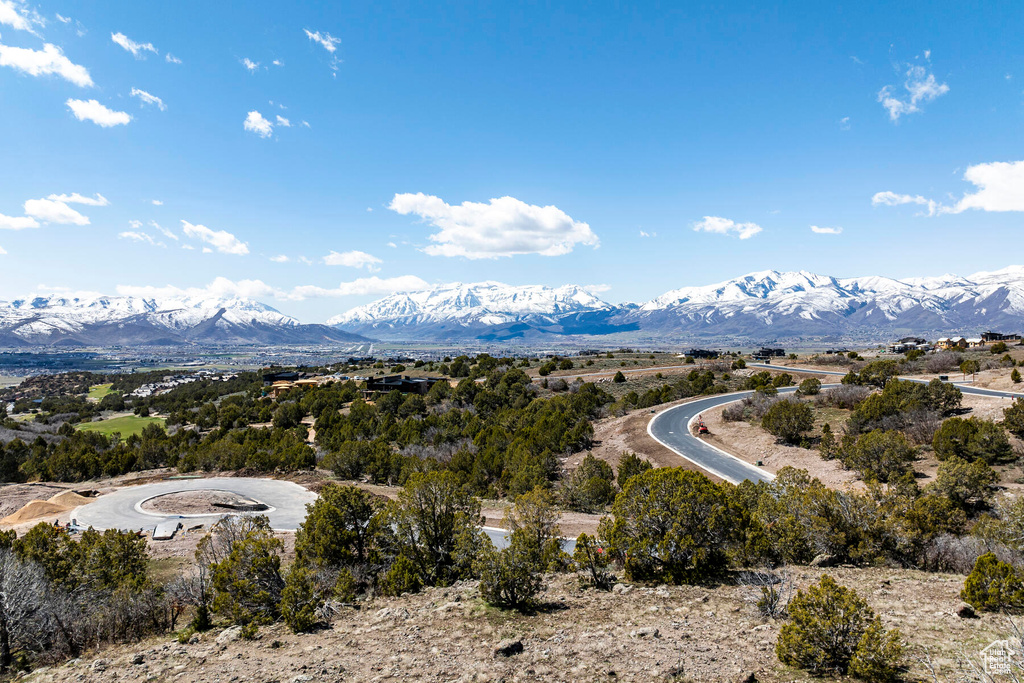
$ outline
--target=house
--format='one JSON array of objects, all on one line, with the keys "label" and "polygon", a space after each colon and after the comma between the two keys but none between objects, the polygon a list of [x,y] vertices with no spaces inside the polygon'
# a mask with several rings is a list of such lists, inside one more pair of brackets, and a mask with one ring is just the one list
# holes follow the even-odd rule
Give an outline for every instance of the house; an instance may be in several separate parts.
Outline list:
[{"label": "house", "polygon": [[271,371],[263,374],[262,378],[264,386],[269,386],[274,384],[277,382],[294,382],[300,379],[300,373],[296,371]]},{"label": "house", "polygon": [[1005,334],[988,331],[982,333],[980,337],[982,341],[987,343],[990,342],[1008,341],[1021,342],[1021,334]]},{"label": "house", "polygon": [[702,349],[692,348],[685,353],[685,355],[695,359],[716,359],[720,356],[719,351]]},{"label": "house", "polygon": [[952,337],[950,338],[941,338],[936,341],[936,346],[939,348],[948,350],[957,349],[963,349],[968,347],[968,341],[962,337]]},{"label": "house", "polygon": [[887,346],[890,353],[905,353],[909,351],[918,349],[923,350],[930,348],[926,339],[914,337],[905,337]]},{"label": "house", "polygon": [[367,378],[365,394],[388,393],[395,390],[405,393],[426,394],[435,383],[443,380],[439,378],[419,377],[414,378],[398,375],[393,375],[380,378]]},{"label": "house", "polygon": [[785,357],[785,350],[781,348],[776,348],[762,347],[760,350],[752,355],[755,360],[762,360],[769,359],[773,357]]},{"label": "house", "polygon": [[976,348],[985,346],[986,342],[982,338],[978,337],[979,338],[970,338],[965,340],[968,348]]}]

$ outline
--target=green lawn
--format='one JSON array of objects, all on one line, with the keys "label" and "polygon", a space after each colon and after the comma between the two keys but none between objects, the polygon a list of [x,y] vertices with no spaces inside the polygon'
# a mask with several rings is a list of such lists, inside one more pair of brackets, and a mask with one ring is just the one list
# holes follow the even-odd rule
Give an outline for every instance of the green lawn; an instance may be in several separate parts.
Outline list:
[{"label": "green lawn", "polygon": [[97,431],[108,437],[118,431],[124,439],[133,434],[140,434],[147,425],[152,424],[164,425],[166,419],[154,417],[141,417],[133,415],[129,415],[100,421],[80,424],[77,428],[82,431]]},{"label": "green lawn", "polygon": [[95,385],[91,387],[87,397],[97,400],[100,400],[110,393],[112,384],[105,384]]}]

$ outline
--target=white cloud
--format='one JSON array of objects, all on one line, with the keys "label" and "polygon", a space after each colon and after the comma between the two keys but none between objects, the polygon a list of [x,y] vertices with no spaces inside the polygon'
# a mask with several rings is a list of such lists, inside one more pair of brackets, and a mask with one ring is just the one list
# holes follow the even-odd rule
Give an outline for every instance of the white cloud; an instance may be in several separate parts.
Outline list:
[{"label": "white cloud", "polygon": [[63,203],[74,203],[92,206],[106,207],[111,203],[104,196],[98,193],[93,197],[84,196],[78,193],[69,194],[50,194],[47,199]]},{"label": "white cloud", "polygon": [[291,123],[290,123],[289,119],[283,117],[279,115],[276,115],[276,119],[277,125],[284,127],[291,127]]},{"label": "white cloud", "polygon": [[149,225],[159,231],[164,235],[170,239],[177,241],[179,240],[179,237],[172,231],[162,226],[155,221],[151,220],[149,223]]},{"label": "white cloud", "polygon": [[875,206],[883,205],[888,206],[894,206],[910,204],[919,205],[927,207],[927,211],[924,215],[934,216],[938,214],[941,205],[936,202],[919,195],[914,196],[898,194],[890,191],[883,191],[875,194],[872,198],[872,205]]},{"label": "white cloud", "polygon": [[67,99],[66,104],[76,118],[81,121],[91,121],[102,127],[111,127],[119,125],[127,125],[133,118],[125,112],[111,110],[94,99],[89,100]]},{"label": "white cloud", "polygon": [[298,261],[306,265],[310,266],[314,265],[314,261],[311,259],[307,257],[303,256],[299,256]]},{"label": "white cloud", "polygon": [[71,18],[63,16],[59,13],[55,13],[55,16],[57,20],[64,24],[68,24],[72,21]]},{"label": "white cloud", "polygon": [[272,64],[276,66],[283,66],[283,62],[280,60],[276,59],[272,61]]},{"label": "white cloud", "polygon": [[266,138],[271,136],[273,131],[273,125],[270,121],[263,117],[260,112],[253,110],[248,113],[243,125],[246,131],[254,132],[262,138]]},{"label": "white cloud", "polygon": [[182,64],[182,60],[176,57],[170,53],[165,53],[165,60],[167,63],[178,64]]},{"label": "white cloud", "polygon": [[821,227],[814,225],[810,226],[811,231],[817,234],[840,235],[843,231],[843,227]]},{"label": "white cloud", "polygon": [[7,251],[2,247],[0,247],[0,255],[6,255],[7,253]]},{"label": "white cloud", "polygon": [[896,123],[901,116],[922,111],[920,105],[930,102],[947,93],[950,89],[947,84],[938,82],[933,74],[929,73],[924,66],[916,65],[908,65],[903,86],[906,93],[901,96],[895,92],[895,86],[885,86],[878,92],[878,100],[888,112],[891,120]]},{"label": "white cloud", "polygon": [[110,34],[113,42],[132,54],[137,58],[145,58],[144,52],[151,52],[158,55],[158,51],[152,43],[138,43],[128,38],[125,34],[119,32]]},{"label": "white cloud", "polygon": [[0,66],[9,66],[32,76],[51,75],[57,75],[72,83],[81,87],[91,87],[93,83],[88,71],[85,67],[72,63],[63,53],[59,47],[46,43],[41,51],[24,48],[19,48],[0,44]]},{"label": "white cloud", "polygon": [[34,199],[24,202],[24,210],[26,215],[45,223],[67,224],[84,226],[90,223],[89,218],[68,206],[65,202],[48,199]]},{"label": "white cloud", "polygon": [[279,255],[271,257],[270,256],[270,260],[277,263],[286,263],[290,260],[288,256],[284,255]]},{"label": "white cloud", "polygon": [[166,107],[163,101],[160,97],[151,94],[147,92],[133,87],[130,94],[133,97],[139,98],[142,103],[156,105],[161,111],[165,111]]},{"label": "white cloud", "polygon": [[126,231],[119,233],[118,237],[122,239],[128,239],[139,242],[145,243],[162,248],[166,248],[166,244],[155,240],[152,236],[147,233],[139,231]]},{"label": "white cloud", "polygon": [[996,162],[979,164],[968,167],[963,178],[979,188],[977,192],[965,195],[949,212],[959,213],[969,209],[978,209],[991,212],[1024,211],[1024,161],[1015,162]]},{"label": "white cloud", "polygon": [[308,128],[310,128],[311,127],[308,121],[303,120],[301,123],[302,126]]},{"label": "white cloud", "polygon": [[428,237],[434,244],[421,249],[427,254],[445,256],[463,256],[470,259],[509,257],[519,254],[534,254],[553,256],[570,253],[577,243],[598,247],[600,242],[587,223],[576,221],[557,207],[531,205],[509,196],[491,199],[489,203],[466,202],[453,206],[434,196],[408,193],[395,195],[388,208],[402,215],[415,214],[440,230]]},{"label": "white cloud", "polygon": [[392,241],[393,242],[389,242],[384,245],[390,248],[397,248],[398,245],[394,242]]},{"label": "white cloud", "polygon": [[154,199],[150,202],[155,206],[161,206],[163,205],[163,201],[155,199]]},{"label": "white cloud", "polygon": [[227,231],[216,231],[202,225],[194,225],[182,219],[183,231],[185,235],[199,240],[210,245],[219,252],[229,254],[240,255],[249,254],[248,245]]},{"label": "white cloud", "polygon": [[336,50],[339,43],[340,45],[341,40],[332,36],[328,33],[312,32],[307,29],[303,29],[309,39],[321,45],[324,49],[333,54]]},{"label": "white cloud", "polygon": [[257,71],[259,67],[259,63],[253,61],[248,58],[244,58],[240,61],[251,74]]},{"label": "white cloud", "polygon": [[203,298],[259,298],[278,295],[279,291],[259,280],[242,280],[235,282],[223,277],[217,277],[209,284],[204,287],[181,288],[173,286],[158,287],[154,286],[142,286],[120,285],[116,287],[117,293],[122,296],[134,296],[146,298],[184,298],[188,297]]},{"label": "white cloud", "polygon": [[26,216],[18,217],[13,217],[0,214],[0,229],[18,230],[32,228],[38,228],[40,225],[34,218]]},{"label": "white cloud", "polygon": [[189,244],[183,244],[182,247],[183,250],[189,250],[191,251],[195,249],[195,247]]},{"label": "white cloud", "polygon": [[340,253],[332,250],[328,255],[323,258],[323,264],[331,266],[341,266],[355,268],[366,268],[372,272],[378,269],[375,267],[382,262],[382,260],[368,253],[356,250]]},{"label": "white cloud", "polygon": [[592,284],[581,287],[586,291],[592,294],[597,294],[606,292],[612,289],[611,285],[605,284]]},{"label": "white cloud", "polygon": [[695,223],[693,227],[694,231],[738,236],[742,240],[747,239],[761,232],[762,228],[758,225],[754,223],[738,223],[726,218],[711,216],[706,216],[700,221]]},{"label": "white cloud", "polygon": [[839,126],[840,130],[850,130],[851,126],[850,121],[850,117],[848,116],[839,120]]},{"label": "white cloud", "polygon": [[33,23],[42,23],[40,18],[34,17],[26,10],[22,7],[16,6],[16,3],[10,0],[0,0],[0,25],[6,25],[18,30],[33,32]]},{"label": "white cloud", "polygon": [[639,229],[639,236],[642,238],[656,237],[656,233],[649,233],[641,229],[640,231]]}]

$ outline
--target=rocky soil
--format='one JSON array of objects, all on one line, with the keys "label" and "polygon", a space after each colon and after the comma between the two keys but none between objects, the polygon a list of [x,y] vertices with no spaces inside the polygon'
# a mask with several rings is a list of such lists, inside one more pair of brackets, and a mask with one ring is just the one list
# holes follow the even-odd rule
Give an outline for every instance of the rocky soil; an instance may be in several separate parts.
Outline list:
[{"label": "rocky soil", "polygon": [[[34,672],[24,680],[51,683],[77,681],[281,682],[414,680],[419,681],[777,681],[810,680],[801,672],[783,667],[776,659],[774,646],[781,623],[762,619],[749,599],[749,590],[731,584],[715,587],[618,585],[611,593],[580,589],[573,576],[550,576],[541,609],[529,616],[484,606],[472,581],[398,598],[377,598],[342,613],[331,627],[313,634],[293,635],[281,624],[262,628],[254,641],[239,640],[237,629],[215,629],[181,645],[170,635],[93,652],[77,660]],[[898,626],[908,644],[911,680],[926,673],[919,660],[927,653],[938,670],[939,680],[951,680],[966,656],[976,657],[979,650],[1007,632],[1007,622],[997,615],[965,620],[956,614],[963,577],[887,569],[795,568],[792,575],[801,587],[816,581],[826,571],[864,596],[889,627]]]}]

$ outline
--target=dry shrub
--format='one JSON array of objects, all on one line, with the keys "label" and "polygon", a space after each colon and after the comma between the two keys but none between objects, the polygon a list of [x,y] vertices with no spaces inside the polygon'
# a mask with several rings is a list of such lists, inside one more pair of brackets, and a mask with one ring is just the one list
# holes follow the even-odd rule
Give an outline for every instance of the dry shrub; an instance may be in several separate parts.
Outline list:
[{"label": "dry shrub", "polygon": [[850,384],[833,387],[818,394],[816,401],[819,405],[823,405],[852,410],[861,402],[870,395],[871,391],[869,388],[863,386]]},{"label": "dry shrub", "polygon": [[728,404],[723,411],[722,416],[723,420],[730,422],[736,422],[743,421],[745,418],[746,406],[743,401]]},{"label": "dry shrub", "polygon": [[1003,544],[973,536],[957,536],[950,534],[940,534],[925,545],[921,554],[921,569],[928,571],[945,572],[967,574],[971,572],[978,557],[989,552],[994,553],[999,560],[1018,566],[1024,564],[1024,556],[1018,551]]},{"label": "dry shrub", "polygon": [[925,370],[929,373],[946,373],[958,369],[963,359],[962,355],[958,353],[949,351],[941,351],[934,354],[930,355],[924,363]]}]

